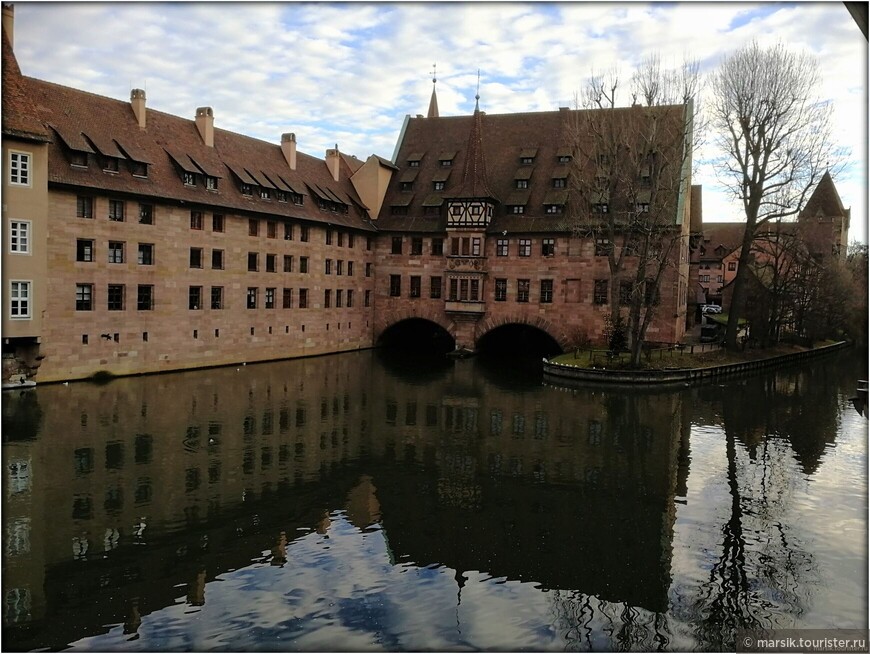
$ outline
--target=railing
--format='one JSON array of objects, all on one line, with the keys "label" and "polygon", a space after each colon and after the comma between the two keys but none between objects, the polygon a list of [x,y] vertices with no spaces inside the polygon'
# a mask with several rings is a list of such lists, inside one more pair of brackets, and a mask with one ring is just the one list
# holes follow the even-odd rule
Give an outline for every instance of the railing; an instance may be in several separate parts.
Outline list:
[{"label": "railing", "polygon": [[[723,345],[715,343],[689,344],[657,343],[646,342],[643,347],[643,357],[648,362],[679,358],[683,355],[692,355],[721,350]],[[595,366],[602,365],[611,365],[615,362],[628,362],[630,358],[630,352],[616,352],[600,349],[585,349],[577,348],[574,352],[574,359],[580,362],[584,360]]]},{"label": "railing", "polygon": [[729,377],[751,374],[764,370],[792,364],[834,352],[852,345],[848,342],[839,342],[834,344],[794,353],[744,362],[699,368],[666,368],[662,370],[629,370],[595,369],[555,363],[545,360],[543,365],[545,381],[557,384],[573,381],[583,384],[650,385],[685,384],[698,384],[709,383]]}]

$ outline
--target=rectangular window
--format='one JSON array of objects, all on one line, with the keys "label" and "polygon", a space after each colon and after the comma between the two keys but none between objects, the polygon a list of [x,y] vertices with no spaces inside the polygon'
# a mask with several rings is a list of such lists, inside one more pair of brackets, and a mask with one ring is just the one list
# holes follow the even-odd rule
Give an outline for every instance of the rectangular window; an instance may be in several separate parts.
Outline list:
[{"label": "rectangular window", "polygon": [[595,241],[595,256],[608,256],[611,249],[611,244],[608,238],[597,238]]},{"label": "rectangular window", "polygon": [[438,276],[434,276],[430,278],[430,298],[435,299],[440,299],[442,294],[442,277]]},{"label": "rectangular window", "polygon": [[299,308],[303,309],[308,307],[308,289],[304,288],[299,289]]},{"label": "rectangular window", "polygon": [[481,238],[471,238],[471,246],[472,244],[471,252],[472,256],[480,256],[481,252]]},{"label": "rectangular window", "polygon": [[265,188],[260,188],[260,191],[259,191],[261,199],[268,200],[271,198],[271,193],[269,189]]},{"label": "rectangular window", "polygon": [[219,270],[224,268],[224,251],[219,249],[212,249],[212,257],[211,265],[212,269],[217,269]]},{"label": "rectangular window", "polygon": [[29,319],[31,316],[31,282],[27,281],[10,281],[10,317],[14,319]]},{"label": "rectangular window", "polygon": [[341,275],[343,274],[343,270],[344,264],[343,260],[337,260],[336,263],[336,273],[337,275]]},{"label": "rectangular window", "polygon": [[499,278],[495,280],[495,301],[506,301],[507,291],[507,279]]},{"label": "rectangular window", "polygon": [[520,239],[519,241],[518,252],[519,256],[524,257],[529,257],[531,254],[531,239]]},{"label": "rectangular window", "polygon": [[647,306],[658,305],[660,299],[658,290],[653,280],[647,280],[645,284],[644,293],[644,301]]},{"label": "rectangular window", "polygon": [[528,180],[522,179],[518,179],[520,180],[516,180],[516,188],[519,189],[527,189],[528,187]]},{"label": "rectangular window", "polygon": [[514,205],[510,207],[510,211],[514,214],[524,214],[525,206],[523,205]]},{"label": "rectangular window", "polygon": [[365,263],[365,277],[370,277],[372,276],[373,264],[371,263]]},{"label": "rectangular window", "polygon": [[124,309],[124,285],[110,284],[109,283],[107,291],[107,309],[110,311],[119,311]]},{"label": "rectangular window", "polygon": [[76,205],[77,217],[91,219],[93,218],[93,198],[88,196],[78,196]]},{"label": "rectangular window", "polygon": [[555,204],[549,204],[545,206],[545,213],[550,214],[561,214],[563,211],[563,205]]},{"label": "rectangular window", "polygon": [[347,264],[347,276],[353,276],[354,261],[348,261]]},{"label": "rectangular window", "polygon": [[325,244],[327,245],[331,245],[333,240],[333,231],[330,229],[326,229],[325,234]]},{"label": "rectangular window", "polygon": [[608,280],[595,280],[594,285],[593,302],[597,305],[604,305],[608,303]]},{"label": "rectangular window", "polygon": [[449,288],[448,301],[456,301],[458,298],[458,280],[452,277],[449,281]]},{"label": "rectangular window", "polygon": [[293,272],[293,255],[283,255],[283,271],[286,273]]},{"label": "rectangular window", "polygon": [[10,151],[10,163],[9,167],[10,175],[10,184],[21,186],[31,186],[31,181],[30,171],[31,169],[31,155],[23,152]]},{"label": "rectangular window", "polygon": [[366,290],[364,294],[364,306],[366,307],[370,307],[371,299],[371,292],[370,290]]},{"label": "rectangular window", "polygon": [[339,290],[336,290],[336,308],[341,308],[343,303],[343,292],[341,289],[337,289]]},{"label": "rectangular window", "polygon": [[220,310],[224,308],[223,301],[223,287],[219,287],[213,286],[210,290],[211,299],[210,306],[212,310]]},{"label": "rectangular window", "polygon": [[259,221],[256,219],[249,219],[249,236],[258,236],[259,232]]},{"label": "rectangular window", "polygon": [[124,242],[109,241],[108,246],[108,263],[124,263]]},{"label": "rectangular window", "polygon": [[196,186],[196,176],[193,172],[183,171],[182,174],[183,184],[186,186]]},{"label": "rectangular window", "polygon": [[154,216],[154,208],[152,204],[144,203],[140,203],[139,208],[139,220],[138,218],[140,224],[153,224]]},{"label": "rectangular window", "polygon": [[138,248],[137,263],[140,265],[153,265],[154,259],[154,244],[139,243]]},{"label": "rectangular window", "polygon": [[109,208],[108,219],[111,221],[120,222],[124,222],[124,211],[125,203],[121,200],[109,199]]},{"label": "rectangular window", "polygon": [[461,247],[461,252],[462,256],[466,256],[470,255],[471,251],[471,241],[470,237],[463,237],[460,239]]},{"label": "rectangular window", "polygon": [[293,223],[284,223],[284,240],[293,240]]},{"label": "rectangular window", "polygon": [[300,257],[299,262],[299,273],[308,273],[309,263],[309,257]]},{"label": "rectangular window", "polygon": [[137,290],[137,310],[152,310],[154,297],[153,298],[154,287],[151,285],[138,285]]},{"label": "rectangular window", "polygon": [[76,260],[82,262],[90,262],[94,261],[94,241],[90,239],[77,239],[76,256]]},{"label": "rectangular window", "polygon": [[346,305],[348,308],[352,308],[353,304],[353,293],[354,293],[352,289],[348,289],[347,292],[346,296],[347,302],[346,300]]},{"label": "rectangular window", "polygon": [[414,298],[419,298],[421,294],[421,276],[410,276],[410,284],[409,297]]},{"label": "rectangular window", "polygon": [[605,214],[609,213],[609,205],[606,203],[593,203],[592,206],[592,213],[599,214]]},{"label": "rectangular window", "polygon": [[737,264],[735,261],[732,261],[728,262],[727,267],[728,271],[735,271],[736,269]]},{"label": "rectangular window", "polygon": [[190,218],[190,229],[195,230],[203,230],[203,213],[200,211],[191,211]]},{"label": "rectangular window", "polygon": [[628,281],[621,281],[619,288],[619,301],[620,305],[626,306],[631,304],[631,299],[633,286],[632,282]]},{"label": "rectangular window", "polygon": [[203,262],[203,252],[202,248],[190,248],[189,255],[189,268],[202,268]]},{"label": "rectangular window", "polygon": [[524,303],[529,301],[530,280],[526,279],[519,279],[517,282],[517,302],[522,302]]},{"label": "rectangular window", "polygon": [[509,243],[508,239],[498,239],[496,242],[496,256],[508,256],[508,251]]},{"label": "rectangular window", "polygon": [[542,256],[553,256],[555,253],[555,239],[551,238],[543,238],[542,241]]},{"label": "rectangular window", "polygon": [[10,252],[21,254],[30,254],[30,237],[31,221],[16,221],[14,220],[10,222]]},{"label": "rectangular window", "polygon": [[272,272],[272,273],[276,272],[276,254],[266,254],[266,272]]},{"label": "rectangular window", "polygon": [[199,310],[203,308],[202,297],[202,286],[189,286],[189,310]]},{"label": "rectangular window", "polygon": [[567,185],[567,179],[565,178],[553,178],[553,188],[565,188]]},{"label": "rectangular window", "polygon": [[293,288],[284,288],[282,295],[282,306],[284,309],[288,309],[292,308],[293,292]]},{"label": "rectangular window", "polygon": [[337,235],[337,243],[338,247],[343,247],[344,243],[344,233],[342,232],[338,232]]},{"label": "rectangular window", "polygon": [[206,189],[210,191],[216,191],[218,187],[218,178],[208,175],[205,177]]},{"label": "rectangular window", "polygon": [[77,311],[89,311],[93,310],[93,284],[76,284],[76,305],[75,307]]},{"label": "rectangular window", "polygon": [[431,247],[431,254],[434,256],[443,256],[443,238],[432,238]]},{"label": "rectangular window", "polygon": [[325,289],[324,292],[324,308],[330,308],[331,306],[331,289]]},{"label": "rectangular window", "polygon": [[470,292],[469,297],[470,301],[475,302],[480,300],[480,279],[470,279]]},{"label": "rectangular window", "polygon": [[258,271],[258,253],[254,252],[248,252],[248,271],[253,272]]},{"label": "rectangular window", "polygon": [[277,238],[277,222],[273,221],[267,221],[267,238],[273,238],[271,239]]},{"label": "rectangular window", "polygon": [[402,254],[402,236],[393,236],[391,243],[391,254]]},{"label": "rectangular window", "polygon": [[545,279],[540,281],[540,303],[552,303],[553,299],[553,279]]},{"label": "rectangular window", "polygon": [[415,256],[418,255],[422,255],[423,245],[423,241],[422,237],[411,237],[411,250],[410,254]]},{"label": "rectangular window", "polygon": [[265,309],[274,309],[275,305],[276,289],[274,288],[265,288]]},{"label": "rectangular window", "polygon": [[332,272],[332,260],[330,259],[325,259],[324,273],[329,276]]},{"label": "rectangular window", "polygon": [[303,242],[308,242],[310,237],[310,228],[306,225],[301,225],[300,228],[300,240]]},{"label": "rectangular window", "polygon": [[257,301],[258,289],[255,287],[249,287],[247,290],[247,301],[246,305],[248,309],[257,309]]},{"label": "rectangular window", "polygon": [[355,244],[355,236],[353,233],[349,233],[348,236],[347,247],[349,248],[353,248]]},{"label": "rectangular window", "polygon": [[468,294],[469,284],[469,279],[461,279],[459,286],[460,289],[459,298],[460,301],[467,301],[469,298]]},{"label": "rectangular window", "polygon": [[213,214],[212,221],[212,231],[220,233],[224,232],[225,226],[225,217],[221,214]]},{"label": "rectangular window", "polygon": [[401,294],[401,275],[390,275],[390,297],[399,297]]}]

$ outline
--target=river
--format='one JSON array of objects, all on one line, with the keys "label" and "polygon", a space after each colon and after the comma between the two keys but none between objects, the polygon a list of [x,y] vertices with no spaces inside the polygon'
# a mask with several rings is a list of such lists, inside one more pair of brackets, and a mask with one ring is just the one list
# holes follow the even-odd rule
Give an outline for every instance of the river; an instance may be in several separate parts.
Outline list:
[{"label": "river", "polygon": [[867,373],[865,355],[852,350],[766,375],[680,391],[570,390],[543,386],[539,366],[481,358],[459,361],[372,351],[218,369],[40,387],[3,394],[4,650],[134,651],[607,650],[733,651],[737,628],[868,628],[867,421],[848,400]]}]

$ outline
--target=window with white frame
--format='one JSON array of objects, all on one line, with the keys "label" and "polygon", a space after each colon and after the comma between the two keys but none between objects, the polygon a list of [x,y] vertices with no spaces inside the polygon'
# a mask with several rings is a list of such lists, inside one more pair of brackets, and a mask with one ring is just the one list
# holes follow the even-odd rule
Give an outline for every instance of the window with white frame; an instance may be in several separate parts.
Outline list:
[{"label": "window with white frame", "polygon": [[31,155],[27,153],[15,151],[10,151],[9,167],[10,177],[10,184],[21,186],[31,186]]},{"label": "window with white frame", "polygon": [[31,319],[31,281],[16,281],[10,281],[10,317],[13,319]]},{"label": "window with white frame", "polygon": [[30,243],[31,221],[22,221],[12,220],[10,223],[10,252],[20,254],[30,254]]}]

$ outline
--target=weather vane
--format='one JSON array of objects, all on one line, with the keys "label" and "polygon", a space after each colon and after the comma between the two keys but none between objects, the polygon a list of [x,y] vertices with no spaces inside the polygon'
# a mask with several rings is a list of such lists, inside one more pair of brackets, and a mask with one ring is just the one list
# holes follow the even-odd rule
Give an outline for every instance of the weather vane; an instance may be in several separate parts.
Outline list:
[{"label": "weather vane", "polygon": [[431,73],[432,75],[432,80],[433,84],[435,84],[437,80],[436,77],[436,63],[433,63],[433,69]]}]

